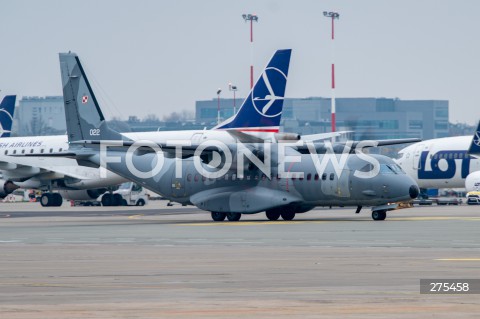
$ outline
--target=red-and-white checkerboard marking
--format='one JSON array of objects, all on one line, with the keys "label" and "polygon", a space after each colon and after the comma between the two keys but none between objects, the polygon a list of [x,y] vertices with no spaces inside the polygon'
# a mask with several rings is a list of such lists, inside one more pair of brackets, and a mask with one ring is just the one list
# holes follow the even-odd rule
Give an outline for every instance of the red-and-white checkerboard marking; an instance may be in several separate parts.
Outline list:
[{"label": "red-and-white checkerboard marking", "polygon": [[82,99],[82,103],[84,104],[88,102],[88,96],[83,96]]}]

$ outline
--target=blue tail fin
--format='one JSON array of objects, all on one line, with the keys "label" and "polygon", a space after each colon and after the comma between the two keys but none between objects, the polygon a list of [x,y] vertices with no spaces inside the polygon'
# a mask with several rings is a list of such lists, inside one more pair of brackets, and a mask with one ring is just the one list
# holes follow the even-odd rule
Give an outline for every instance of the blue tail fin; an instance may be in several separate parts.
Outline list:
[{"label": "blue tail fin", "polygon": [[15,105],[16,97],[15,95],[9,95],[4,97],[0,105],[0,137],[10,137],[11,130],[13,122],[13,117]]},{"label": "blue tail fin", "polygon": [[234,129],[246,131],[278,132],[283,108],[283,103],[289,68],[291,53],[291,48],[284,50],[277,50],[265,68],[247,97],[244,101],[237,114],[216,126],[214,129]]},{"label": "blue tail fin", "polygon": [[471,155],[480,155],[480,121],[479,121],[475,132],[474,133],[468,152]]}]

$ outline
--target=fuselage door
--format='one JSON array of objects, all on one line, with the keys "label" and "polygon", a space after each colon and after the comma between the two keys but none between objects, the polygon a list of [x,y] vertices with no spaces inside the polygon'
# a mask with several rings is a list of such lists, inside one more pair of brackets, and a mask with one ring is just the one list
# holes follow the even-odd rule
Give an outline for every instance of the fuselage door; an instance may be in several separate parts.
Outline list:
[{"label": "fuselage door", "polygon": [[421,164],[420,157],[421,159],[421,154],[425,146],[425,144],[420,144],[416,146],[413,152],[412,161],[413,165],[413,169],[416,170],[421,169]]}]

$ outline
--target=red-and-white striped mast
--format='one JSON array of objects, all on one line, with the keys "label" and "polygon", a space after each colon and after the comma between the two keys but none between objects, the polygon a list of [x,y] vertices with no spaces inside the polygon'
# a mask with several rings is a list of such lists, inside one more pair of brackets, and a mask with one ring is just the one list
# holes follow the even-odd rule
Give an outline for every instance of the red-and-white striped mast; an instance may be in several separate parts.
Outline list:
[{"label": "red-and-white striped mast", "polygon": [[331,128],[332,132],[336,132],[336,119],[335,90],[335,74],[334,53],[335,53],[334,42],[335,37],[334,34],[334,23],[335,19],[339,19],[339,13],[337,12],[328,12],[324,11],[323,13],[325,17],[330,18],[331,20],[331,31],[332,49],[332,53],[331,76],[331,88],[332,92],[331,103]]},{"label": "red-and-white striped mast", "polygon": [[254,79],[253,72],[253,63],[254,65],[253,56],[253,21],[258,22],[258,16],[255,14],[243,14],[242,16],[245,22],[250,21],[250,37],[251,53],[251,57],[250,76],[250,87],[253,88]]}]

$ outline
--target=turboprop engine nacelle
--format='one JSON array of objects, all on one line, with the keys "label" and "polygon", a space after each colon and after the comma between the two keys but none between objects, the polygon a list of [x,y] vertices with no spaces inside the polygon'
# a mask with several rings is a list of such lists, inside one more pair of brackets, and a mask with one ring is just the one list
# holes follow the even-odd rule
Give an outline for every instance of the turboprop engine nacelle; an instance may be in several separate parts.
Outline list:
[{"label": "turboprop engine nacelle", "polygon": [[288,141],[297,141],[301,139],[301,137],[299,134],[293,133],[275,133],[275,135],[274,135],[277,142]]}]

